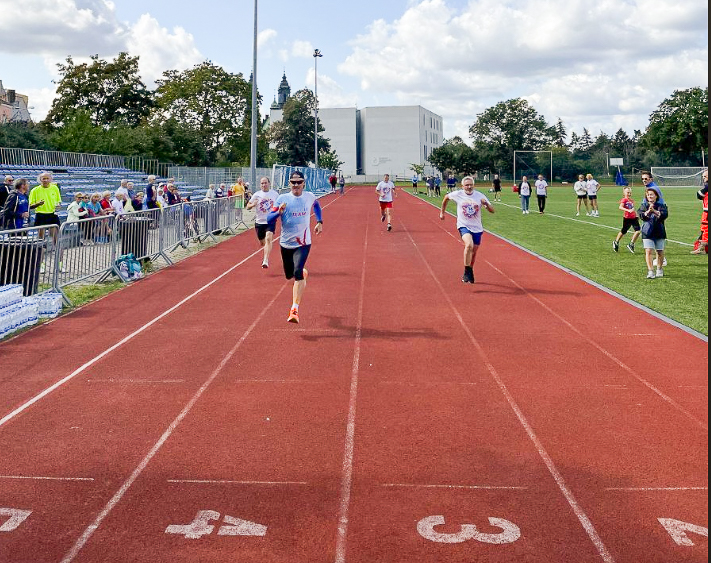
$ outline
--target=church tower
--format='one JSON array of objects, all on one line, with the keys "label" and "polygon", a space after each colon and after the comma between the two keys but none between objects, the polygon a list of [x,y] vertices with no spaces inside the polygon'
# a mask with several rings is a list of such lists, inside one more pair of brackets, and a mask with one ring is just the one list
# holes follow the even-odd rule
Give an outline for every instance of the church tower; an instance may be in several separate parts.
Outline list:
[{"label": "church tower", "polygon": [[284,105],[291,95],[291,89],[289,84],[285,72],[279,86],[277,103],[278,109],[283,109]]}]

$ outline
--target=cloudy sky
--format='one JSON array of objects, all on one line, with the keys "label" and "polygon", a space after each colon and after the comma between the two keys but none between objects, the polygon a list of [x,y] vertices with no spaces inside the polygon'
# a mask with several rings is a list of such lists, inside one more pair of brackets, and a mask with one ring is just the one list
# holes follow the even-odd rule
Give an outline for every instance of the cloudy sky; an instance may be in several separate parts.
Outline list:
[{"label": "cloudy sky", "polygon": [[[258,86],[268,109],[285,70],[293,91],[314,85],[313,48],[319,48],[324,56],[318,62],[318,90],[321,107],[392,105],[421,105],[443,116],[446,137],[459,135],[466,139],[477,114],[498,102],[524,96],[551,124],[561,117],[571,133],[587,128],[594,134],[646,128],[650,113],[676,89],[708,85],[708,3],[702,0],[364,0],[345,2],[259,0],[259,45]],[[254,0],[179,2],[169,0],[0,0],[0,77],[5,87],[29,95],[34,120],[44,119],[53,99],[56,64],[70,55],[79,62],[94,54],[108,59],[123,51],[139,56],[142,76],[149,87],[167,69],[182,70],[208,59],[232,72],[250,75],[252,62]]]}]

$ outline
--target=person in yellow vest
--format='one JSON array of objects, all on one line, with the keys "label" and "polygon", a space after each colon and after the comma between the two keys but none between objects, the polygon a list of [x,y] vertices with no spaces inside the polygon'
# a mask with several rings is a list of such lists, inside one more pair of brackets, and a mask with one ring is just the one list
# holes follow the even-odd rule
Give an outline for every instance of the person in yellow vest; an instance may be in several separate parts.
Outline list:
[{"label": "person in yellow vest", "polygon": [[232,194],[237,198],[235,202],[235,208],[242,208],[244,205],[245,192],[246,190],[243,178],[240,177],[237,182],[232,188]]},{"label": "person in yellow vest", "polygon": [[[59,188],[56,184],[52,182],[53,178],[52,174],[48,172],[42,172],[37,179],[39,185],[35,186],[30,192],[29,198],[31,207],[36,206],[35,227],[57,226],[51,230],[54,244],[57,244],[60,221],[57,213],[61,208],[61,196]],[[45,233],[45,229],[39,229],[39,238],[44,239]],[[60,255],[60,271],[64,272],[61,261],[62,257]],[[44,263],[42,263],[41,270],[44,271]]]}]

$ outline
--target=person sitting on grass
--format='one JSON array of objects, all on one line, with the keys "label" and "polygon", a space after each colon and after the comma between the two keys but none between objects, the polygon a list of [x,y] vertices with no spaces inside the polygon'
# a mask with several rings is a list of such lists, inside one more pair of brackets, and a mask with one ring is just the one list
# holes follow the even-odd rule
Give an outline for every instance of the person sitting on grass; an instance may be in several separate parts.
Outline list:
[{"label": "person sitting on grass", "polygon": [[[668,216],[668,209],[666,204],[662,203],[660,193],[656,187],[646,188],[645,199],[638,211],[639,215],[644,223],[642,234],[648,271],[647,278],[652,279],[664,277],[663,267],[666,238],[665,222]],[[656,273],[653,267],[656,262]],[[656,251],[656,260],[653,255]]]}]

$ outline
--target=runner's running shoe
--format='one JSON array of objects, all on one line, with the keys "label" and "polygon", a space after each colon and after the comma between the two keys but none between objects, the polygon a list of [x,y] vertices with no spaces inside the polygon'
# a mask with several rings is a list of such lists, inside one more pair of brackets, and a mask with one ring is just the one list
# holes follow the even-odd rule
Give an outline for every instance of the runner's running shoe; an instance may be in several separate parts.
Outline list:
[{"label": "runner's running shoe", "polygon": [[615,252],[619,252],[619,242],[615,240],[612,242],[613,248],[613,249]]},{"label": "runner's running shoe", "polygon": [[299,322],[299,314],[297,309],[293,308],[290,311],[290,313],[288,318],[288,322],[298,324]]}]

